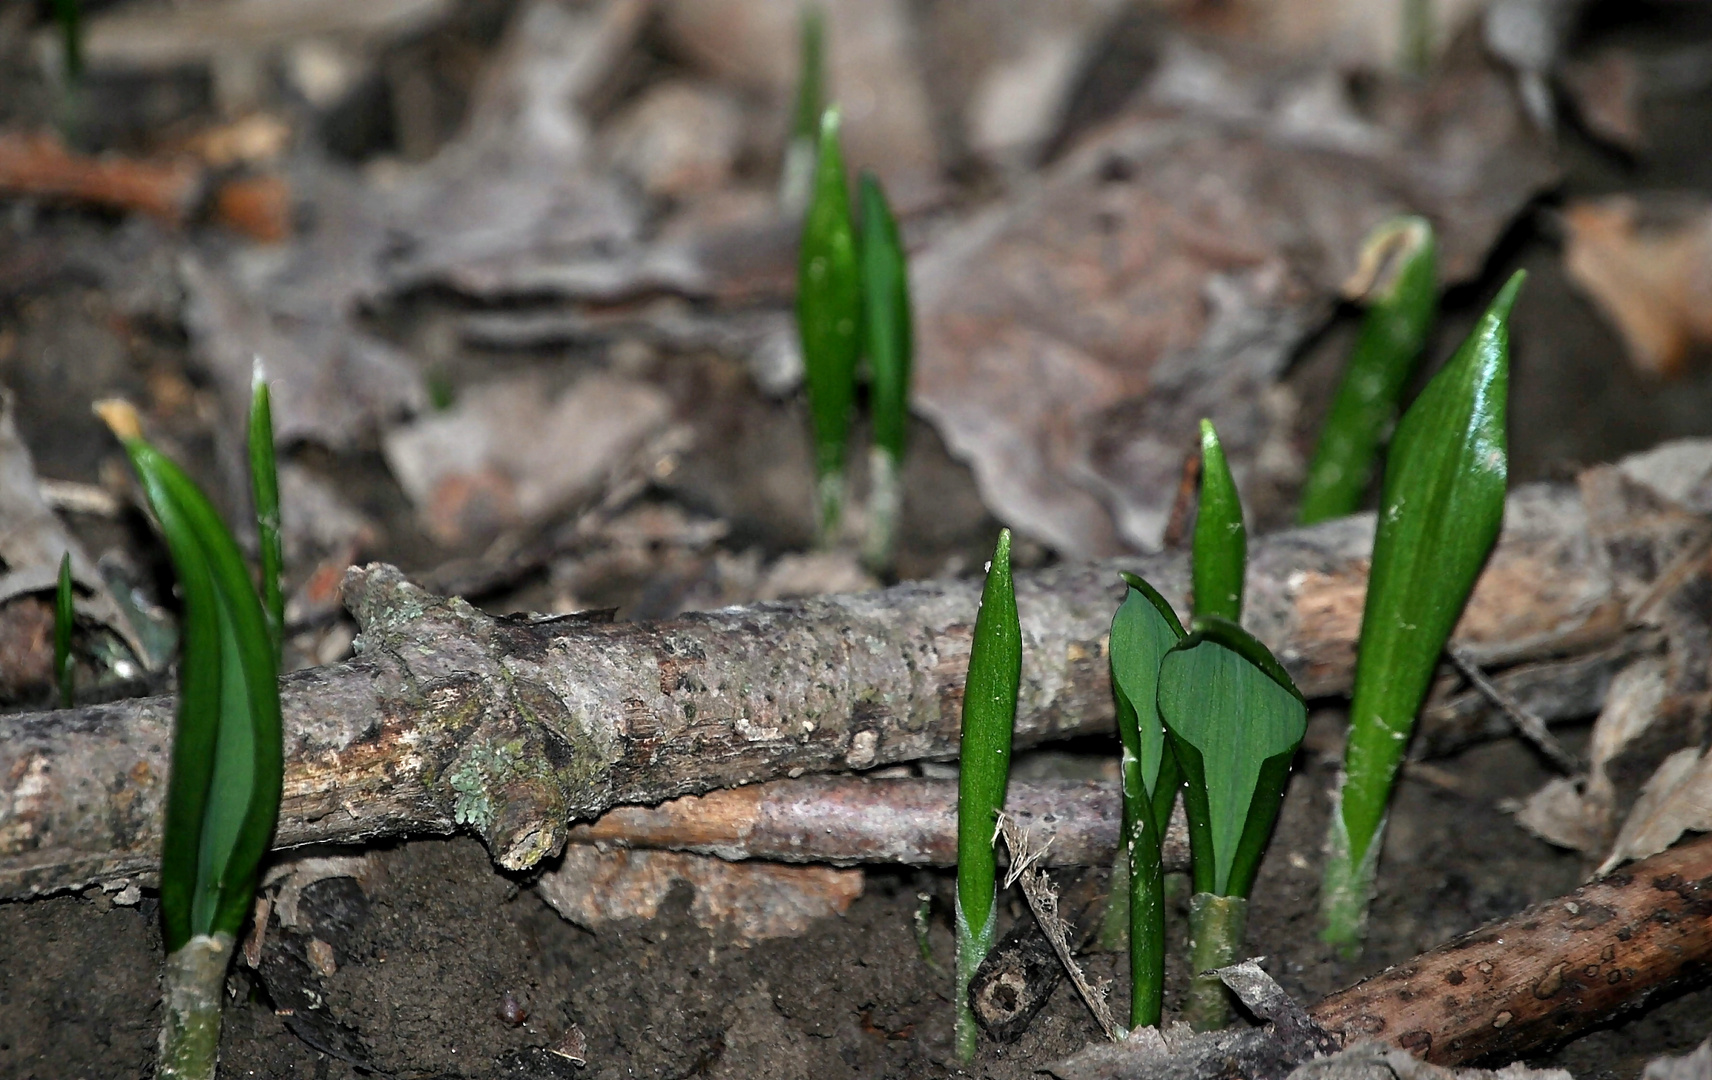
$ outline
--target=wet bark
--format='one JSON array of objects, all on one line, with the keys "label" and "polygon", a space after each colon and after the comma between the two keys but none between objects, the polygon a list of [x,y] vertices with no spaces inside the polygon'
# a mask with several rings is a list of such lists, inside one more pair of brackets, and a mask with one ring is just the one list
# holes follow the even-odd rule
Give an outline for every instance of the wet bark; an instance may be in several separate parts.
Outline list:
[{"label": "wet bark", "polygon": [[[488,618],[460,600],[431,596],[379,564],[349,571],[344,599],[361,627],[356,659],[282,679],[287,773],[276,846],[470,830],[509,868],[526,868],[563,844],[570,824],[613,808],[784,777],[954,756],[978,581],[909,583],[874,593],[739,607],[650,624]],[[123,878],[148,880],[156,863],[174,702],[153,697],[59,712],[0,716],[0,900]],[[1487,666],[1595,653],[1626,641],[1630,607],[1704,538],[1706,521],[1681,513],[1649,531],[1625,523],[1626,571],[1614,573],[1604,526],[1591,518],[1576,487],[1523,488],[1510,498],[1505,531],[1454,639]],[[1140,571],[1180,605],[1188,586],[1185,558],[1168,554],[1019,574],[1016,585],[1026,649],[1015,739],[1020,747],[1112,728],[1105,635],[1121,592],[1117,569]],[[1373,521],[1366,515],[1264,538],[1251,546],[1247,621],[1311,696],[1348,690]]]},{"label": "wet bark", "polygon": [[1706,981],[1712,959],[1712,835],[1618,870],[1608,877],[1484,927],[1322,1000],[1309,1011],[1315,1020],[1348,1045],[1364,1039],[1384,1040],[1437,1064],[1453,1065],[1482,1060],[1507,1062],[1561,1042],[1672,991]]}]

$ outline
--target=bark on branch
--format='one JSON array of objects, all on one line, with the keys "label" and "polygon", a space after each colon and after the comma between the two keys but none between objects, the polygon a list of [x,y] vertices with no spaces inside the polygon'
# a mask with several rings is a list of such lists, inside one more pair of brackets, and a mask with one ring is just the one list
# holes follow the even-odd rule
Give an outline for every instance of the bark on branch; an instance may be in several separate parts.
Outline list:
[{"label": "bark on branch", "polygon": [[[979,582],[916,582],[869,594],[732,608],[649,625],[488,618],[462,601],[429,595],[379,564],[349,571],[344,599],[361,627],[356,660],[282,679],[287,768],[277,847],[473,830],[505,868],[526,868],[563,844],[570,824],[609,809],[783,777],[956,755],[962,687]],[[120,878],[147,879],[156,866],[173,701],[155,697],[67,711],[0,716],[0,900]],[[1624,655],[1631,609],[1706,539],[1707,521],[1678,511],[1637,526],[1624,499],[1614,509],[1563,485],[1524,488],[1510,498],[1505,532],[1455,637],[1485,667],[1546,658]],[[1021,574],[1016,582],[1026,648],[1016,736],[1020,746],[1111,727],[1105,636],[1120,593],[1116,569],[1138,570],[1179,603],[1188,591],[1183,557],[1162,555]],[[1364,516],[1264,538],[1251,548],[1247,620],[1311,696],[1347,690],[1364,592],[1373,518]],[[1469,712],[1457,724],[1485,723]]]},{"label": "bark on branch", "polygon": [[1322,1000],[1309,1011],[1315,1020],[1349,1045],[1363,1039],[1382,1039],[1437,1064],[1456,1065],[1481,1060],[1506,1062],[1563,1041],[1668,992],[1705,980],[1712,951],[1712,835],[1626,867],[1579,889],[1472,932]]}]

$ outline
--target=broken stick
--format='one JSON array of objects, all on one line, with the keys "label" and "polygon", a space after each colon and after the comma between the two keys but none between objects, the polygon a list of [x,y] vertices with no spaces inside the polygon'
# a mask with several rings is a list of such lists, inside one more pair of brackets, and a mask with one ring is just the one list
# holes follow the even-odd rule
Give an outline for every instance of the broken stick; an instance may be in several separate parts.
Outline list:
[{"label": "broken stick", "polygon": [[[563,844],[570,824],[612,808],[789,776],[955,756],[961,691],[979,582],[917,581],[874,593],[726,609],[653,624],[489,618],[460,600],[430,596],[384,565],[351,570],[344,599],[361,626],[358,657],[347,663],[295,673],[282,680],[287,769],[277,847],[471,830],[506,868],[527,868]],[[149,880],[156,867],[174,702],[154,697],[60,712],[0,716],[0,900],[123,878]],[[1542,484],[1511,495],[1505,531],[1457,631],[1456,641],[1485,666],[1595,652],[1625,640],[1628,599],[1651,580],[1634,578],[1634,565],[1668,567],[1708,526],[1693,516],[1638,536],[1628,514],[1592,518],[1574,487]],[[1186,561],[1178,554],[1019,574],[1017,585],[1026,648],[1016,733],[1019,746],[1110,729],[1112,713],[1105,639],[1120,590],[1117,569],[1137,570],[1178,601],[1187,593]],[[1250,549],[1248,623],[1310,695],[1340,694],[1349,686],[1373,526],[1370,514],[1266,537]],[[1627,528],[1622,578],[1604,550],[1603,529]]]},{"label": "broken stick", "polygon": [[[651,807],[617,807],[591,823],[571,827],[569,842],[698,852],[730,860],[757,859],[849,865],[873,863],[932,866],[956,866],[957,781],[934,779],[876,779],[837,775],[776,781],[682,797]],[[1018,780],[1009,784],[1005,813],[1044,850],[1044,864],[1055,866],[1108,866],[1116,853],[1122,808],[1116,782]],[[1187,825],[1179,815],[1164,839],[1164,864],[1167,872],[1189,869]]]},{"label": "broken stick", "polygon": [[1309,1011],[1316,1021],[1348,1045],[1364,1039],[1382,1039],[1437,1064],[1456,1065],[1483,1059],[1506,1062],[1561,1042],[1663,994],[1704,981],[1712,955],[1712,835],[1629,866],[1577,890],[1481,928],[1322,1000]]}]

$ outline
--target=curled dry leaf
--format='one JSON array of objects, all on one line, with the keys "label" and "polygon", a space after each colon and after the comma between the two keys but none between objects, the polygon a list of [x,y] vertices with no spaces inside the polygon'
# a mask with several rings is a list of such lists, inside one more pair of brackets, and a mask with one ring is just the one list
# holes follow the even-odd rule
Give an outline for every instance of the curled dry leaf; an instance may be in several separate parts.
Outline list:
[{"label": "curled dry leaf", "polygon": [[1568,236],[1563,260],[1569,277],[1587,294],[1622,334],[1632,364],[1646,373],[1668,377],[1680,374],[1692,347],[1712,343],[1712,203],[1657,199],[1644,203],[1629,195],[1571,204],[1562,215]]}]

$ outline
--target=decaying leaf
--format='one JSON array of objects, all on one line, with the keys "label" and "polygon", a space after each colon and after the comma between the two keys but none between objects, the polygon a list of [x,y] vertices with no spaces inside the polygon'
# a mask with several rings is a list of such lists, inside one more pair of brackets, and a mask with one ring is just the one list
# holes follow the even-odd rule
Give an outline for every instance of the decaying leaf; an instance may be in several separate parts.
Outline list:
[{"label": "decaying leaf", "polygon": [[672,889],[682,883],[695,891],[690,911],[697,924],[709,929],[723,926],[749,941],[797,935],[805,931],[813,919],[842,914],[864,889],[863,870],[810,865],[788,865],[760,862],[730,863],[715,857],[681,853],[616,849],[603,852],[590,845],[568,845],[561,865],[541,878],[535,887],[557,912],[578,925],[595,928],[617,920],[654,917]]},{"label": "decaying leaf", "polygon": [[[1424,90],[1387,88],[1375,122],[1355,112],[1342,89],[1260,76],[1183,46],[1163,60],[1146,105],[1076,149],[1031,192],[966,222],[922,255],[913,276],[918,304],[918,407],[973,467],[986,501],[1001,518],[1069,555],[1090,556],[1160,544],[1185,451],[1202,416],[1218,426],[1246,505],[1256,506],[1255,488],[1288,481],[1302,464],[1278,437],[1291,408],[1269,393],[1292,351],[1330,309],[1370,227],[1399,211],[1426,212],[1441,228],[1444,274],[1455,281],[1477,271],[1492,238],[1553,169],[1521,117],[1500,73],[1479,68],[1454,72]],[[1235,101],[1196,95],[1207,86],[1234,88]]]},{"label": "decaying leaf", "polygon": [[426,529],[443,543],[454,544],[487,537],[509,526],[537,521],[594,493],[602,482],[670,418],[670,403],[663,391],[643,382],[600,374],[587,376],[554,398],[538,378],[528,377],[471,388],[453,407],[392,431],[383,442],[388,465],[420,512]]},{"label": "decaying leaf", "polygon": [[1608,771],[1609,765],[1656,721],[1668,689],[1665,660],[1649,657],[1635,662],[1614,677],[1588,746],[1589,772],[1583,779],[1554,778],[1527,800],[1517,815],[1520,824],[1549,842],[1592,855],[1609,849],[1617,811],[1617,791]]},{"label": "decaying leaf", "polygon": [[[75,538],[67,532],[42,497],[32,455],[15,428],[13,396],[0,387],[0,605],[26,594],[52,594],[56,588],[60,559],[70,552],[72,575],[78,592],[74,603],[79,614],[114,631],[142,664],[152,667],[166,659],[150,651],[114,597],[99,571]],[[48,657],[52,647],[43,641]]]},{"label": "decaying leaf", "polygon": [[1646,784],[1618,835],[1611,852],[1599,869],[1600,874],[1608,872],[1624,862],[1649,856],[1665,850],[1686,831],[1712,831],[1712,755],[1695,748],[1687,748],[1668,757]]},{"label": "decaying leaf", "polygon": [[1564,255],[1565,268],[1572,281],[1585,291],[1622,334],[1632,364],[1648,374],[1668,377],[1680,374],[1693,346],[1712,343],[1712,205],[1700,199],[1655,199],[1643,202],[1629,195],[1571,204],[1563,214],[1568,240]]}]

